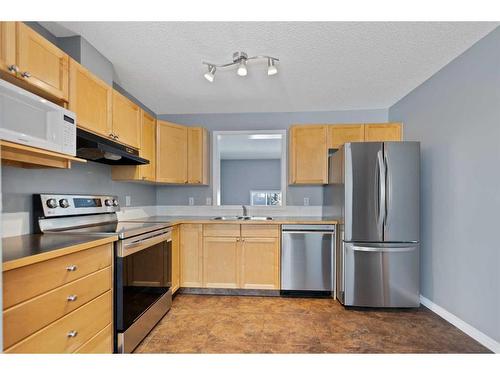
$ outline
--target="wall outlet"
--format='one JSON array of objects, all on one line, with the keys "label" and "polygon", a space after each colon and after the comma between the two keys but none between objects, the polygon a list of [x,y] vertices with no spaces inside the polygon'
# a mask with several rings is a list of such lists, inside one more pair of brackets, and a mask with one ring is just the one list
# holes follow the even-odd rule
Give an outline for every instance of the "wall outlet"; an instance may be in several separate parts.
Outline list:
[{"label": "wall outlet", "polygon": [[189,206],[193,206],[194,204],[194,197],[189,197]]},{"label": "wall outlet", "polygon": [[125,206],[128,207],[131,205],[131,196],[127,196],[129,195],[125,196]]},{"label": "wall outlet", "polygon": [[304,197],[304,206],[309,206],[310,200],[310,198],[308,197]]},{"label": "wall outlet", "polygon": [[207,197],[206,200],[206,204],[207,206],[211,206],[212,204],[212,199],[211,197]]}]

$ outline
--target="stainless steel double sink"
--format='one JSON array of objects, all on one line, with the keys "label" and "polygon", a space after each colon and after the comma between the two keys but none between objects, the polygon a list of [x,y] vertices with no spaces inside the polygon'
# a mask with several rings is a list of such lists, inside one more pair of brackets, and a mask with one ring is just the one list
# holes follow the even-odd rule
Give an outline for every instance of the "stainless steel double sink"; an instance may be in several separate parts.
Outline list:
[{"label": "stainless steel double sink", "polygon": [[274,219],[272,217],[260,216],[219,216],[212,218],[212,220],[225,221],[269,221]]}]

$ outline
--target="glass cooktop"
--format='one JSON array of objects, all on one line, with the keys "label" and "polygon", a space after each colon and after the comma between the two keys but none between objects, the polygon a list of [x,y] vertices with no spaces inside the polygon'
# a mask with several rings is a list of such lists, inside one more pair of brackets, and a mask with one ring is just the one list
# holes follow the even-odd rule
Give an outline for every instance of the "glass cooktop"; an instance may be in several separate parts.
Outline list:
[{"label": "glass cooktop", "polygon": [[168,225],[160,223],[124,222],[117,221],[119,222],[112,222],[75,228],[66,229],[58,232],[72,233],[77,234],[85,234],[102,235],[117,234],[120,239],[128,238],[134,236],[150,232],[168,227]]}]

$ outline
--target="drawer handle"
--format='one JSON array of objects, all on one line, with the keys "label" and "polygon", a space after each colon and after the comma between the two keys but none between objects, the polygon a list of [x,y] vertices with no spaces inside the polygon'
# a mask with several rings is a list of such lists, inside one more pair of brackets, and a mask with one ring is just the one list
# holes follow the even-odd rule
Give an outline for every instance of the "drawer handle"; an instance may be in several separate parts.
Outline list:
[{"label": "drawer handle", "polygon": [[73,330],[72,330],[67,333],[67,337],[76,337],[78,333],[77,331]]},{"label": "drawer handle", "polygon": [[67,301],[76,301],[77,299],[77,295],[71,294],[73,295],[69,295],[67,298]]},{"label": "drawer handle", "polygon": [[22,73],[21,72],[21,76],[24,78],[29,78],[31,77],[31,73],[27,71]]},{"label": "drawer handle", "polygon": [[75,265],[69,265],[71,266],[67,266],[66,269],[66,270],[70,272],[75,271],[77,270],[77,266]]}]

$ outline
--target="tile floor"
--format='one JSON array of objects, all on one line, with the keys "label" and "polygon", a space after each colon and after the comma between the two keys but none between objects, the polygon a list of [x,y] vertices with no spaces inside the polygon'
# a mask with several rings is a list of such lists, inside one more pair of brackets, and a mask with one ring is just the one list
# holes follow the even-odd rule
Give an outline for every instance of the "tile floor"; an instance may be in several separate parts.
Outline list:
[{"label": "tile floor", "polygon": [[346,309],[335,300],[328,299],[190,295],[182,294],[175,297],[172,308],[138,347],[136,353],[487,353],[487,349],[426,308],[407,310],[360,310]]}]

